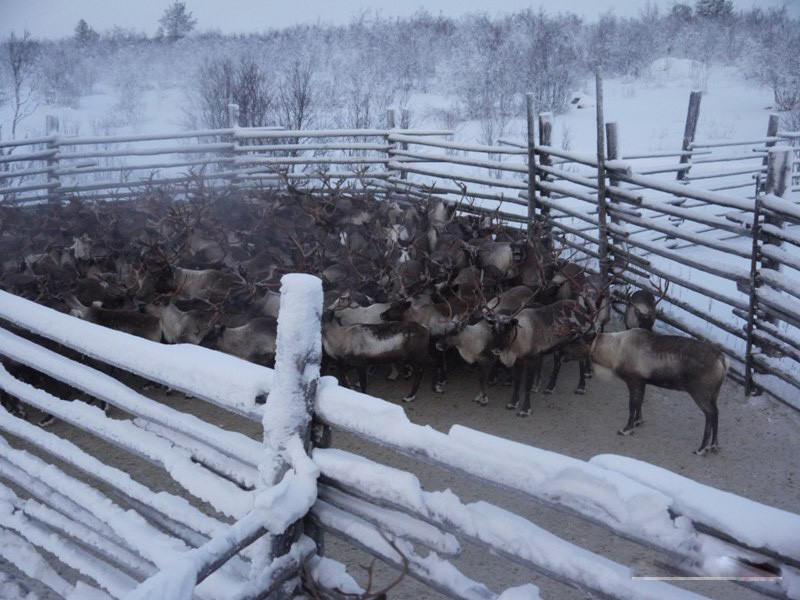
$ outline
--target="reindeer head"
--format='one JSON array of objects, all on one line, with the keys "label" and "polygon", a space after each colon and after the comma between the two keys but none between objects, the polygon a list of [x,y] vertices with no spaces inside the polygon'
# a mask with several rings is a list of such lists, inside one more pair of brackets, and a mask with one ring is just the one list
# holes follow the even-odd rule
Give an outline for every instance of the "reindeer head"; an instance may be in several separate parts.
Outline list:
[{"label": "reindeer head", "polygon": [[389,308],[380,314],[381,321],[398,321],[402,320],[405,313],[410,307],[412,303],[411,300],[406,299],[403,299],[392,302]]},{"label": "reindeer head", "polygon": [[510,347],[518,335],[519,323],[518,318],[514,315],[508,315],[504,314],[496,315],[486,312],[484,317],[492,328],[492,339],[490,345],[490,350],[493,355],[497,356]]}]

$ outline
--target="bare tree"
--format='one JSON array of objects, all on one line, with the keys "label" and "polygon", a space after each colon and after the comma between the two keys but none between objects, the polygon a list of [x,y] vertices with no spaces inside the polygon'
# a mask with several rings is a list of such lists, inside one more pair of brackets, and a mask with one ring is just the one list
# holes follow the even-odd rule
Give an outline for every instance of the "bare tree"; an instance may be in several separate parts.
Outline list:
[{"label": "bare tree", "polygon": [[29,31],[25,30],[21,38],[12,33],[3,45],[4,55],[11,76],[13,113],[11,131],[11,139],[15,139],[18,124],[33,113],[38,106],[34,99],[34,93],[36,88],[35,79],[35,67],[39,49],[39,42],[33,39]]},{"label": "bare tree", "polygon": [[299,60],[294,61],[279,83],[278,94],[278,100],[281,120],[281,124],[290,129],[299,130],[309,126],[315,119],[317,108],[317,89],[314,79],[315,71],[311,59]]},{"label": "bare tree", "polygon": [[230,57],[206,61],[200,68],[196,80],[196,86],[190,99],[193,111],[189,118],[195,119],[199,118],[203,125],[215,129],[228,127],[228,103],[235,103],[239,105],[240,125],[256,127],[270,124],[273,120],[274,99],[271,93],[267,74],[256,62],[249,58],[242,58],[237,65]]}]

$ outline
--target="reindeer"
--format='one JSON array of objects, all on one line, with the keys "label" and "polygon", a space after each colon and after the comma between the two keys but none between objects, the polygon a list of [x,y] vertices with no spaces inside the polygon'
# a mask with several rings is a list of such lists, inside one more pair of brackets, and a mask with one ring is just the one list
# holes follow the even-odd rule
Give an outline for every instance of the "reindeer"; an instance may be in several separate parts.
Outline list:
[{"label": "reindeer", "polygon": [[487,385],[490,374],[498,359],[490,351],[493,334],[492,326],[484,315],[510,314],[532,305],[535,292],[525,286],[517,286],[486,302],[482,312],[476,311],[467,318],[459,319],[453,330],[446,333],[435,344],[437,350],[445,352],[454,346],[466,364],[478,364],[481,368],[480,382],[481,392],[472,400],[484,406],[488,403]]},{"label": "reindeer", "polygon": [[666,295],[669,287],[669,282],[664,283],[663,278],[658,285],[654,286],[658,294],[657,298],[650,290],[644,289],[640,289],[632,293],[628,292],[626,294],[627,305],[624,315],[624,322],[626,329],[641,328],[652,331],[653,326],[657,315],[657,306]]},{"label": "reindeer", "polygon": [[367,384],[367,365],[377,363],[407,362],[411,364],[414,372],[411,392],[401,400],[406,403],[415,400],[422,377],[425,364],[430,362],[428,349],[430,341],[427,328],[412,322],[396,322],[376,324],[356,324],[344,326],[334,310],[329,309],[324,312],[322,319],[322,342],[326,355],[338,364],[340,382],[347,386],[347,367],[355,367],[358,372],[361,391],[365,393]]},{"label": "reindeer", "polygon": [[257,317],[238,327],[228,327],[221,323],[215,323],[199,344],[264,366],[271,366],[274,361],[276,351],[277,329],[277,320],[266,317]]},{"label": "reindeer", "polygon": [[680,336],[660,335],[641,328],[611,333],[588,333],[567,349],[575,358],[589,358],[598,372],[605,371],[625,382],[629,391],[629,415],[627,423],[618,433],[622,435],[629,435],[643,422],[642,405],[647,385],[688,392],[705,416],[705,425],[700,448],[693,453],[700,455],[718,449],[718,416],[717,399],[728,370],[728,360],[722,352],[710,343]]},{"label": "reindeer", "polygon": [[216,315],[208,310],[194,308],[186,311],[182,310],[171,301],[162,300],[142,306],[144,313],[158,317],[160,321],[162,333],[162,339],[165,343],[172,344],[184,343],[199,344],[208,334],[216,319]]},{"label": "reindeer", "polygon": [[141,337],[152,341],[161,342],[163,337],[160,318],[154,315],[142,313],[137,310],[113,309],[107,309],[97,305],[85,306],[74,296],[67,293],[64,297],[65,302],[70,309],[71,315],[99,325]]},{"label": "reindeer", "polygon": [[517,409],[517,416],[528,417],[532,411],[530,395],[534,380],[541,367],[541,360],[544,355],[562,347],[574,339],[575,335],[565,324],[571,319],[577,319],[586,312],[575,300],[563,300],[553,304],[537,308],[524,308],[514,315],[499,315],[486,317],[492,326],[493,334],[491,350],[507,368],[512,368],[514,382],[512,397],[506,408]]}]

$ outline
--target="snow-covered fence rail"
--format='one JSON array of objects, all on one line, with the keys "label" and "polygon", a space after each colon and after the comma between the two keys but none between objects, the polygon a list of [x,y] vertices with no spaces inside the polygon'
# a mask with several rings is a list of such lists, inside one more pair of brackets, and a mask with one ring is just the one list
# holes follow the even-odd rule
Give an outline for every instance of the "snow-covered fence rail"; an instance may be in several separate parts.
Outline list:
[{"label": "snow-covered fence rail", "polygon": [[155,134],[80,137],[59,135],[57,118],[47,117],[48,136],[24,140],[0,141],[0,201],[26,202],[88,194],[103,198],[117,198],[131,196],[153,187],[193,182],[198,185],[211,186],[242,182],[263,185],[287,182],[325,182],[333,180],[360,179],[367,180],[387,178],[388,146],[386,139],[391,131],[402,131],[416,136],[447,135],[447,130],[356,129],[352,130],[285,130],[280,127],[240,127]]},{"label": "snow-covered fence rail", "polygon": [[[663,583],[635,581],[628,567],[562,539],[526,518],[485,501],[466,503],[451,491],[424,491],[416,475],[321,442],[309,449],[311,414],[320,425],[345,432],[462,477],[488,483],[602,527],[658,553],[692,573],[716,575],[728,557],[770,562],[780,568],[781,580],[747,582],[765,596],[790,598],[800,584],[800,517],[702,486],[672,473],[651,474],[653,466],[609,455],[581,461],[455,425],[447,434],[411,423],[400,406],[340,387],[332,377],[319,378],[321,285],[310,275],[290,275],[283,278],[276,372],[194,346],[165,346],[93,325],[0,291],[0,354],[92,397],[109,402],[132,419],[109,419],[102,411],[31,386],[0,367],[0,389],[165,470],[183,492],[156,491],[105,461],[110,453],[93,456],[79,446],[5,411],[0,416],[0,537],[25,551],[2,556],[62,594],[101,594],[94,585],[112,597],[147,598],[232,597],[257,598],[297,575],[302,565],[322,593],[362,593],[353,579],[326,557],[314,528],[291,525],[306,516],[310,525],[345,539],[447,596],[460,599],[538,598],[538,590],[531,584],[496,593],[457,568],[462,541],[603,598],[701,598],[696,594]],[[183,389],[263,425],[265,444],[160,404],[81,359],[81,355]],[[82,576],[76,586],[47,570],[41,550],[58,556]],[[731,515],[748,514],[747,520],[721,515],[714,507],[734,504]],[[215,511],[202,510],[185,499],[190,496],[208,502]]]},{"label": "snow-covered fence rail", "polygon": [[[273,380],[273,371],[202,348],[161,345],[87,323],[0,291],[0,359],[0,390],[27,405],[53,415],[82,432],[82,445],[41,429],[2,408],[0,414],[0,533],[18,551],[1,554],[20,570],[65,596],[131,598],[258,598],[294,578],[315,551],[315,543],[293,524],[304,517],[316,499],[317,468],[307,455],[308,428],[318,373],[306,365],[319,364],[321,287],[317,279],[303,275],[284,278],[282,322],[278,339],[287,338],[276,359],[285,366]],[[94,366],[99,363],[111,364],[181,389],[264,423],[264,443],[163,405]],[[129,476],[130,458],[124,471],[105,462],[114,447],[161,468],[177,491],[157,491]],[[81,575],[76,586],[51,573],[40,550],[49,552]],[[99,409],[80,402],[64,402],[78,392],[109,403],[129,417],[111,419]],[[272,390],[274,394],[265,410],[258,410],[257,399]],[[86,444],[87,436],[97,436],[108,445]],[[22,380],[36,372],[36,387]],[[298,323],[308,323],[313,331],[299,332]],[[95,456],[82,448],[96,448]]]}]

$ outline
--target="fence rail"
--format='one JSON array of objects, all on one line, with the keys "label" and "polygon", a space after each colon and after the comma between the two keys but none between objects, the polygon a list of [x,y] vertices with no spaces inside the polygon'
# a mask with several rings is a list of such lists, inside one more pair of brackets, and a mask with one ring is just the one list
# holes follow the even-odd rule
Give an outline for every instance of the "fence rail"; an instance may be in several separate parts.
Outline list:
[{"label": "fence rail", "polygon": [[[619,283],[645,285],[652,274],[675,285],[665,302],[671,309],[661,311],[678,328],[720,344],[734,361],[732,374],[747,381],[750,392],[766,390],[799,410],[797,382],[800,378],[800,365],[795,354],[766,349],[757,342],[776,337],[793,348],[798,338],[800,279],[797,262],[781,245],[795,246],[800,235],[792,196],[799,166],[796,132],[780,132],[774,114],[763,137],[739,140],[694,141],[701,95],[692,93],[682,150],[624,154],[619,148],[617,124],[604,124],[608,150],[602,161],[603,177],[598,178],[600,162],[595,154],[565,150],[552,145],[552,115],[529,112],[529,144],[504,138],[496,145],[467,144],[441,139],[452,131],[395,128],[395,111],[388,111],[385,129],[291,131],[274,128],[232,128],[153,135],[72,138],[53,135],[22,141],[0,142],[0,203],[51,200],[70,196],[123,197],[161,185],[186,186],[193,182],[207,187],[290,184],[312,190],[349,181],[390,195],[400,193],[421,199],[432,193],[458,205],[461,212],[490,214],[517,226],[531,223],[528,206],[562,236],[564,245],[595,259],[615,259],[617,266],[630,265],[629,273],[619,276]],[[754,223],[755,196],[760,196],[765,223]],[[729,162],[753,161],[752,167],[730,168]],[[752,295],[757,297],[751,322],[747,319]],[[607,210],[611,223],[601,227],[600,213]],[[136,160],[162,154],[165,160]],[[76,147],[97,146],[77,153]],[[754,272],[750,258],[757,252]],[[713,189],[698,187],[705,180]],[[27,144],[28,154],[17,151]],[[107,176],[119,172],[117,181]]]},{"label": "fence rail", "polygon": [[[85,322],[0,291],[0,354],[113,404],[127,416],[114,419],[81,402],[69,402],[27,384],[0,367],[0,388],[24,402],[52,413],[122,449],[165,468],[184,492],[157,491],[68,441],[3,411],[0,421],[0,535],[11,536],[28,551],[5,557],[36,578],[44,571],[46,550],[80,573],[77,587],[54,577],[40,577],[58,593],[103,592],[118,598],[148,598],[172,589],[172,598],[262,597],[296,576],[304,564],[317,563],[325,552],[319,528],[369,552],[448,597],[460,599],[539,598],[533,584],[496,593],[457,568],[462,541],[599,597],[641,599],[643,591],[625,566],[554,535],[526,518],[484,501],[466,503],[451,492],[425,491],[415,474],[329,446],[330,435],[309,433],[311,415],[326,427],[348,433],[415,460],[436,465],[457,476],[480,480],[600,527],[682,564],[700,565],[721,553],[754,561],[768,560],[780,567],[782,579],[744,583],[763,595],[782,599],[800,580],[800,554],[795,542],[800,534],[800,516],[694,483],[678,475],[621,457],[601,456],[585,462],[456,425],[447,434],[411,422],[400,406],[340,387],[331,376],[319,379],[321,284],[309,275],[290,275],[283,278],[276,371],[200,348],[161,345]],[[164,406],[77,359],[82,355],[182,389],[264,425],[263,443]],[[328,557],[327,569],[305,569],[322,595],[361,594],[358,584]],[[647,584],[647,598],[701,598],[695,594],[662,582]],[[748,534],[738,520],[720,518],[708,507],[722,501],[748,516]],[[82,473],[80,479],[55,466],[54,458]],[[195,507],[187,498],[206,500],[218,513]],[[26,442],[35,451],[11,446],[5,436]],[[53,351],[29,336],[58,343]],[[759,531],[778,531],[782,533],[766,539]],[[417,552],[415,544],[430,549],[426,557]],[[646,469],[659,471],[649,481]]]}]

